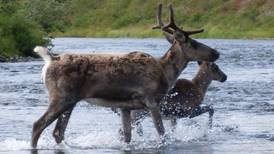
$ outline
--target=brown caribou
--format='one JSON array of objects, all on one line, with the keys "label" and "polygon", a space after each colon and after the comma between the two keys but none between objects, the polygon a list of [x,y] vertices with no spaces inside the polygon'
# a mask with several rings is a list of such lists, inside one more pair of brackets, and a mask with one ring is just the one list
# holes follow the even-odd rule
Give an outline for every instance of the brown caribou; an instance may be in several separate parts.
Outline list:
[{"label": "brown caribou", "polygon": [[43,70],[43,79],[49,94],[49,106],[45,113],[41,116],[39,120],[34,123],[32,133],[32,147],[36,147],[39,138],[44,129],[55,120],[58,119],[53,135],[58,144],[63,140],[64,134],[69,118],[74,107],[80,100],[84,100],[92,104],[96,104],[102,106],[120,108],[122,115],[122,126],[124,134],[124,142],[129,143],[131,139],[131,125],[130,111],[134,109],[142,109],[146,108],[150,111],[153,122],[160,137],[164,137],[165,131],[160,114],[159,103],[173,85],[176,80],[189,61],[214,61],[219,58],[219,54],[216,50],[209,47],[190,38],[189,35],[201,32],[202,31],[190,32],[184,31],[176,26],[173,19],[173,11],[170,5],[170,23],[162,28],[163,31],[174,37],[172,45],[165,55],[160,58],[156,58],[148,54],[140,52],[132,52],[124,55],[106,54],[63,54],[56,56],[51,55],[46,48],[38,46],[33,50],[44,59],[45,63]]},{"label": "brown caribou", "polygon": [[[171,120],[171,123],[174,129],[176,125],[176,119],[188,117],[191,118],[195,117],[207,112],[209,113],[209,126],[212,127],[212,118],[214,111],[211,106],[201,106],[202,103],[209,85],[214,80],[222,82],[225,82],[227,78],[226,74],[220,69],[219,69],[218,65],[212,62],[198,62],[199,66],[199,70],[195,76],[192,80],[182,79],[178,79],[173,87],[164,98],[160,105],[160,111],[163,119],[167,120]],[[143,110],[133,110],[131,114],[133,121],[132,123],[137,126],[137,130],[138,134],[142,135],[141,119],[147,116],[148,112]]]}]

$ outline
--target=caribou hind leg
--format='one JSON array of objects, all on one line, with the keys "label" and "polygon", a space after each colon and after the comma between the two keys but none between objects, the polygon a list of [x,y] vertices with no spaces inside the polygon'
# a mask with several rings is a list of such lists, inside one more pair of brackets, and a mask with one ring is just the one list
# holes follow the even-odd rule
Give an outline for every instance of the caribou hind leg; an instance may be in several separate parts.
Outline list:
[{"label": "caribou hind leg", "polygon": [[[152,119],[155,127],[162,141],[165,142],[165,128],[164,128],[161,116],[160,111],[159,105],[155,102],[153,101],[149,101],[149,99],[143,99],[142,103],[146,105],[146,106],[149,110],[151,114]],[[122,116],[123,130],[119,131],[121,135],[121,133],[123,133],[125,138],[124,139],[127,144],[129,140],[130,142],[131,134],[131,120],[133,120],[133,125],[136,121],[138,125],[138,120],[141,120],[134,116],[137,116],[135,115],[134,115],[134,111],[132,111],[133,113],[132,115],[131,112],[125,109],[123,109],[121,110]],[[127,130],[129,132],[126,132],[126,128]],[[153,102],[155,103],[152,103]]]},{"label": "caribou hind leg", "polygon": [[137,122],[135,125],[137,134],[140,136],[143,136],[143,127],[141,123],[142,122]]},{"label": "caribou hind leg", "polygon": [[132,110],[131,112],[132,124],[135,128],[137,133],[139,136],[143,136],[143,130],[142,123],[141,123],[144,118],[149,115],[149,111],[147,110]]},{"label": "caribou hind leg", "polygon": [[124,140],[127,144],[128,143],[131,141],[131,123],[130,110],[128,109],[121,109],[121,113],[122,123],[123,129],[122,133],[123,131]]},{"label": "caribou hind leg", "polygon": [[[139,112],[140,110],[131,110],[130,114],[131,120],[131,126],[133,130],[135,128],[137,133],[139,136],[143,136],[143,130],[142,126],[141,121],[148,113],[147,111],[143,112],[141,110],[141,113]],[[121,138],[119,139],[124,140],[123,135],[124,135],[123,128],[121,128],[120,127],[119,132]],[[117,108],[111,108],[111,110],[120,116],[121,116],[121,112],[119,112]]]},{"label": "caribou hind leg", "polygon": [[64,139],[64,137],[65,131],[67,127],[67,125],[69,121],[71,114],[75,106],[75,105],[73,106],[69,109],[59,116],[54,130],[53,132],[53,136],[57,144],[61,143]]},{"label": "caribou hind leg", "polygon": [[170,120],[171,124],[171,131],[174,132],[175,132],[177,123],[177,120],[175,118]]},{"label": "caribou hind leg", "polygon": [[44,129],[48,126],[55,120],[65,111],[76,104],[76,102],[72,102],[62,101],[65,99],[61,100],[55,99],[52,102],[51,100],[47,110],[40,118],[40,119],[35,122],[33,126],[32,135],[32,140],[31,144],[33,148],[36,148],[38,140],[40,136]]}]

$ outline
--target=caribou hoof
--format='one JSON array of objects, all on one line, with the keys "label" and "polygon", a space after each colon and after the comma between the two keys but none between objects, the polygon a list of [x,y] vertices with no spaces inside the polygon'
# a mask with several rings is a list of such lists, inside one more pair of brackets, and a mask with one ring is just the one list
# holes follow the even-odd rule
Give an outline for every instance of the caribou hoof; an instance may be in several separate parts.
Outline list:
[{"label": "caribou hoof", "polygon": [[59,133],[61,132],[57,131],[54,131],[53,136],[57,144],[59,144],[64,140],[64,136]]}]

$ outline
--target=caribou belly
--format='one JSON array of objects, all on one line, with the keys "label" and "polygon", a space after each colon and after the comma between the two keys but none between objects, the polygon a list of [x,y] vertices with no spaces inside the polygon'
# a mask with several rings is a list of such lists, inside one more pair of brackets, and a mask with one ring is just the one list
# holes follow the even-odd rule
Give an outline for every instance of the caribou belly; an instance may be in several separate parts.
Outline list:
[{"label": "caribou belly", "polygon": [[109,100],[98,98],[89,98],[85,99],[85,101],[93,105],[96,105],[106,107],[122,108],[131,109],[140,109],[145,108],[145,106],[141,101],[137,100],[130,100],[122,101],[118,101],[114,100],[116,101]]}]

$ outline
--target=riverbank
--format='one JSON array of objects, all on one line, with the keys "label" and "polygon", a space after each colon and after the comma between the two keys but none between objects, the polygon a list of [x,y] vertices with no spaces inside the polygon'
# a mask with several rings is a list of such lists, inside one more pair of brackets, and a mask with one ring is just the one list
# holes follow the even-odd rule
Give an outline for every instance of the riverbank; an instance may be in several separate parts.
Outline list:
[{"label": "riverbank", "polygon": [[18,56],[6,57],[0,56],[0,63],[9,62],[9,63],[22,62],[24,62],[37,61],[41,60],[40,58],[36,58],[28,56],[26,57]]},{"label": "riverbank", "polygon": [[[142,40],[144,43],[151,40],[151,39],[156,40],[166,40],[162,37],[158,37],[152,38],[151,37],[147,38],[136,38],[138,37],[132,38],[125,37],[121,38],[103,38],[97,37],[99,38],[93,37],[59,37],[54,39],[51,41],[62,39],[60,40],[67,39],[73,39],[77,40],[81,39],[94,40],[98,40],[102,39],[107,40],[111,39],[112,40],[118,40],[122,39],[126,41],[125,42],[128,40],[136,39],[137,40]],[[38,57],[26,56],[27,57],[15,55],[13,57],[12,55],[8,56],[2,56],[0,53],[0,62],[12,62],[10,63],[17,62],[24,62],[35,61],[39,61],[42,59]],[[274,38],[267,38],[259,39],[255,38],[253,39],[214,39],[216,40],[221,40],[225,41],[225,40],[229,41],[234,40],[234,41],[238,40],[239,42],[247,40],[261,41],[274,40]],[[90,42],[90,43],[85,44],[85,46],[94,46],[94,42]],[[211,39],[197,38],[200,40],[214,40],[212,39]],[[111,44],[111,42],[107,42],[106,40],[105,44]],[[98,44],[98,48],[102,45],[104,44],[100,44],[99,46]],[[61,49],[58,51],[62,51],[66,49]],[[53,50],[53,54],[54,53],[57,51]],[[68,43],[67,46],[70,46]],[[145,52],[144,50],[140,50],[140,51],[144,51]],[[110,50],[112,49],[108,49],[106,50]],[[167,48],[168,46],[164,47]],[[112,48],[115,49],[115,47]],[[129,49],[128,51],[130,51]]]}]

